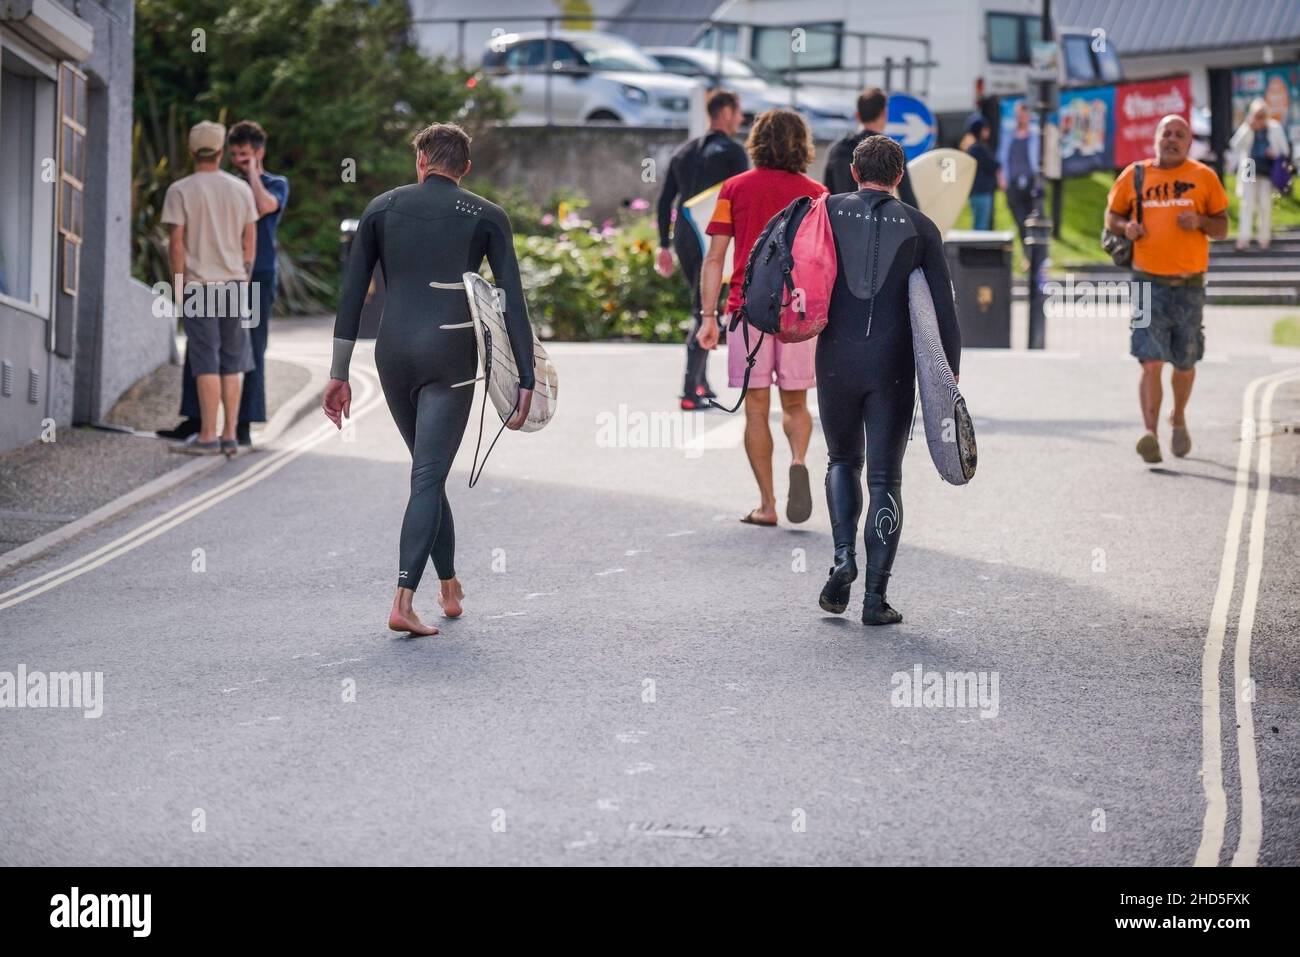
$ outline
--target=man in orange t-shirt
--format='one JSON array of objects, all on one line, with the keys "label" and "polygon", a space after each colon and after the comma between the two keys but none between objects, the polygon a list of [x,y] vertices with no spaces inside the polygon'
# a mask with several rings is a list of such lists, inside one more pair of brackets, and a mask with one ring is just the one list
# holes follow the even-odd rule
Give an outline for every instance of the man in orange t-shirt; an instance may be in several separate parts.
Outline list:
[{"label": "man in orange t-shirt", "polygon": [[[1204,279],[1209,263],[1209,240],[1225,238],[1229,229],[1227,196],[1215,172],[1187,156],[1193,136],[1186,120],[1174,113],[1161,119],[1155,135],[1156,160],[1131,164],[1117,179],[1109,194],[1105,228],[1133,241],[1133,280],[1144,284],[1150,293],[1148,315],[1133,318],[1130,352],[1142,365],[1139,393],[1146,433],[1137,442],[1137,451],[1148,464],[1162,461],[1157,431],[1162,397],[1162,370],[1165,362],[1173,364],[1171,379],[1173,395],[1171,450],[1176,457],[1186,457],[1192,446],[1184,415],[1195,377],[1195,365],[1204,355],[1203,311],[1205,298]],[[1134,184],[1136,166],[1143,166],[1142,222],[1137,222]]]}]

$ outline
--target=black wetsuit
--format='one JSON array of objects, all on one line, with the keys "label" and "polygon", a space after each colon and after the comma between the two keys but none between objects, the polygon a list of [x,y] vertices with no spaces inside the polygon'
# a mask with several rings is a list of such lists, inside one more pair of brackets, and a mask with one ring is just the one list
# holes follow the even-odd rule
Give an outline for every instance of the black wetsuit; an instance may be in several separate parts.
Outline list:
[{"label": "black wetsuit", "polygon": [[829,198],[827,207],[834,235],[839,267],[831,300],[828,323],[817,340],[816,369],[820,417],[829,454],[826,491],[837,555],[853,548],[862,507],[861,473],[865,457],[869,498],[865,537],[869,595],[874,591],[882,596],[897,548],[902,521],[901,468],[913,415],[915,366],[909,312],[908,277],[918,267],[924,270],[934,302],[944,351],[954,373],[959,372],[960,338],[952,289],[940,232],[926,216],[879,190],[865,189]]},{"label": "black wetsuit", "polygon": [[[361,311],[376,261],[382,266],[386,289],[384,309],[375,347],[376,364],[387,403],[412,456],[410,494],[400,538],[399,587],[416,588],[430,556],[440,579],[454,578],[454,525],[444,485],[467,424],[474,392],[472,385],[452,386],[474,380],[477,374],[476,339],[462,282],[463,272],[479,271],[486,256],[495,283],[504,290],[511,352],[521,373],[520,388],[534,388],[532,336],[508,219],[503,209],[462,188],[446,177],[431,174],[424,183],[405,186],[380,195],[369,204],[358,226],[343,278],[335,331],[335,357],[331,377],[346,379],[351,347],[357,335]],[[453,288],[432,288],[430,282],[446,283]]]},{"label": "black wetsuit", "polygon": [[748,169],[748,160],[744,149],[721,130],[712,130],[702,136],[687,142],[673,156],[657,203],[657,220],[661,249],[669,246],[669,225],[674,204],[677,210],[677,228],[673,229],[672,244],[685,279],[690,286],[692,303],[692,324],[687,337],[687,363],[682,394],[689,398],[695,397],[697,385],[707,387],[705,374],[708,352],[695,340],[701,321],[700,279],[703,257],[698,238],[683,220],[682,204],[707,189]]},{"label": "black wetsuit", "polygon": [[[853,151],[862,140],[871,135],[876,135],[873,131],[860,130],[853,133],[847,134],[833,144],[828,152],[823,179],[823,183],[831,194],[835,194],[856,191],[858,187],[852,178],[851,169]],[[910,177],[905,166],[903,177],[898,187],[899,198],[906,204],[915,208],[918,204],[910,181]]]}]

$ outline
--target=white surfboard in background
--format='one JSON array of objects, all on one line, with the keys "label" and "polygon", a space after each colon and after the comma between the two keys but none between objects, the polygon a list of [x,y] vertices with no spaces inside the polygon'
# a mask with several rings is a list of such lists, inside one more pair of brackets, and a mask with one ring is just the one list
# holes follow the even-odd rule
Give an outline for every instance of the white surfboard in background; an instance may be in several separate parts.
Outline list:
[{"label": "white surfboard in background", "polygon": [[[705,232],[714,212],[719,194],[723,184],[719,183],[683,202],[683,213],[687,223],[699,241],[702,255],[707,253],[711,238]],[[728,245],[723,271],[723,281],[729,281],[733,273],[735,240]]]},{"label": "white surfboard in background", "polygon": [[965,152],[950,148],[938,148],[922,154],[908,163],[909,177],[921,211],[932,220],[944,237],[952,229],[968,200],[976,171],[976,161]]}]

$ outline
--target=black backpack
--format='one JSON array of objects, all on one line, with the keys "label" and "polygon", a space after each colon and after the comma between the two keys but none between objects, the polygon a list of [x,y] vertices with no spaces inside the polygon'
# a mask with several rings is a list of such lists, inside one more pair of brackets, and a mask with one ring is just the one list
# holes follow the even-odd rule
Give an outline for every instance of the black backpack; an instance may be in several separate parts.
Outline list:
[{"label": "black backpack", "polygon": [[[742,306],[732,314],[728,330],[730,336],[740,325],[746,351],[746,366],[741,394],[735,405],[729,409],[714,400],[709,400],[713,406],[733,414],[744,401],[756,357],[766,335],[775,335],[779,329],[782,310],[794,288],[792,277],[794,261],[791,249],[795,234],[811,206],[811,197],[802,196],[797,198],[769,221],[752,246],[746,263],[742,291]],[[750,327],[759,333],[757,342],[750,348]]]}]

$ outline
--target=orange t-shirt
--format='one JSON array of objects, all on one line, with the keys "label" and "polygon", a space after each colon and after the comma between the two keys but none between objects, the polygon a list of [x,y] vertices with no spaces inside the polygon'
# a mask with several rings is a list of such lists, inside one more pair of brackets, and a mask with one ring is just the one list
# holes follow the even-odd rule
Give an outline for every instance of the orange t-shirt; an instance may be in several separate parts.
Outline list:
[{"label": "orange t-shirt", "polygon": [[[1143,222],[1148,234],[1134,243],[1133,269],[1158,275],[1184,275],[1206,273],[1209,261],[1209,237],[1200,229],[1187,230],[1178,225],[1177,216],[1187,210],[1210,217],[1227,210],[1228,198],[1218,177],[1212,169],[1198,161],[1187,159],[1177,167],[1166,169],[1151,161],[1144,161]],[[1108,206],[1113,213],[1133,219],[1135,215],[1134,171],[1137,164],[1132,164],[1121,173],[1109,193]]]}]

